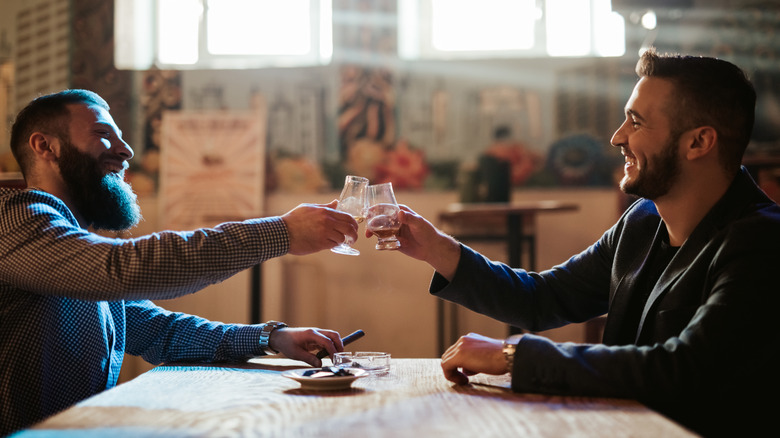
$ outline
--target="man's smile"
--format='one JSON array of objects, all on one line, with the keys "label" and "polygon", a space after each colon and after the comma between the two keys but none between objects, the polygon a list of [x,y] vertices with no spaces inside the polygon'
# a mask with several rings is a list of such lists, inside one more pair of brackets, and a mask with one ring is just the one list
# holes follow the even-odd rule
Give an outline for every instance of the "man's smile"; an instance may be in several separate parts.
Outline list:
[{"label": "man's smile", "polygon": [[112,173],[120,175],[123,175],[125,170],[127,169],[128,165],[126,161],[115,160],[111,159],[104,160],[104,168],[107,173]]},{"label": "man's smile", "polygon": [[624,147],[622,149],[621,147],[621,152],[624,157],[625,160],[625,164],[624,169],[628,169],[636,166],[636,158],[629,150]]}]

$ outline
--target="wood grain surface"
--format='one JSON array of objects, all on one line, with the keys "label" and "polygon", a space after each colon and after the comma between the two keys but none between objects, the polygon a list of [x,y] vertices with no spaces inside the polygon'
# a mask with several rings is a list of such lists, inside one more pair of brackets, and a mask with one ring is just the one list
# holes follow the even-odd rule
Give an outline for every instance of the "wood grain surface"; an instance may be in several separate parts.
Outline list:
[{"label": "wood grain surface", "polygon": [[662,416],[636,402],[623,400],[515,394],[508,389],[508,376],[474,376],[470,385],[457,386],[444,379],[438,359],[393,359],[390,373],[358,379],[349,390],[330,392],[304,391],[296,381],[280,376],[286,370],[306,367],[302,363],[284,359],[255,359],[244,364],[210,365],[171,365],[157,367],[129,382],[91,398],[43,422],[20,436],[72,436],[233,437],[396,437],[415,436],[438,437],[591,437],[673,437],[694,435]]}]

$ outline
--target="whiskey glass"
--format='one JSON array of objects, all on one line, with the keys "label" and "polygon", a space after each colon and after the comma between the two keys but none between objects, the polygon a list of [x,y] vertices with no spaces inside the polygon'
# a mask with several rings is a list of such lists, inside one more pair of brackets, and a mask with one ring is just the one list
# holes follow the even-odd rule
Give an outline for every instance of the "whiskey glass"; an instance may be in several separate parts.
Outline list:
[{"label": "whiskey glass", "polygon": [[[366,209],[366,193],[369,180],[363,177],[351,175],[347,175],[345,181],[336,209],[350,214],[359,224],[365,219]],[[331,249],[332,252],[347,255],[359,255],[360,253],[357,249],[353,248],[354,240],[350,237],[345,235],[345,241]]]},{"label": "whiskey glass", "polygon": [[397,216],[400,210],[393,191],[392,183],[386,183],[378,184],[368,186],[367,197],[366,227],[378,238],[375,248],[378,250],[397,250],[401,245],[397,238],[397,234],[401,226]]}]

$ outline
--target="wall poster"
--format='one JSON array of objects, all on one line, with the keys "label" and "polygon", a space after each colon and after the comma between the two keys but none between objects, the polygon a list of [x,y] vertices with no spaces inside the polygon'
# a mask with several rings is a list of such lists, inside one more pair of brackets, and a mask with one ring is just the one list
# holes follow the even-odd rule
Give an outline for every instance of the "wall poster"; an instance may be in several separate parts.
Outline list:
[{"label": "wall poster", "polygon": [[160,223],[165,229],[184,230],[213,226],[226,221],[240,220],[262,216],[264,201],[266,116],[264,107],[252,111],[168,111],[163,114],[161,133],[160,194]]}]

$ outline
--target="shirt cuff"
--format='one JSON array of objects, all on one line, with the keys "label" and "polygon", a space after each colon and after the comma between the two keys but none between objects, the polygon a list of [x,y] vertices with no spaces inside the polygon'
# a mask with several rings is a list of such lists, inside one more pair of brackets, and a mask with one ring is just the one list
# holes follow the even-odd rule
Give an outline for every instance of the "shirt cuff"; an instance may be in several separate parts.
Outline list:
[{"label": "shirt cuff", "polygon": [[234,349],[238,357],[252,357],[265,355],[261,347],[259,341],[262,328],[262,324],[258,324],[256,325],[245,325],[239,326],[236,330]]}]

